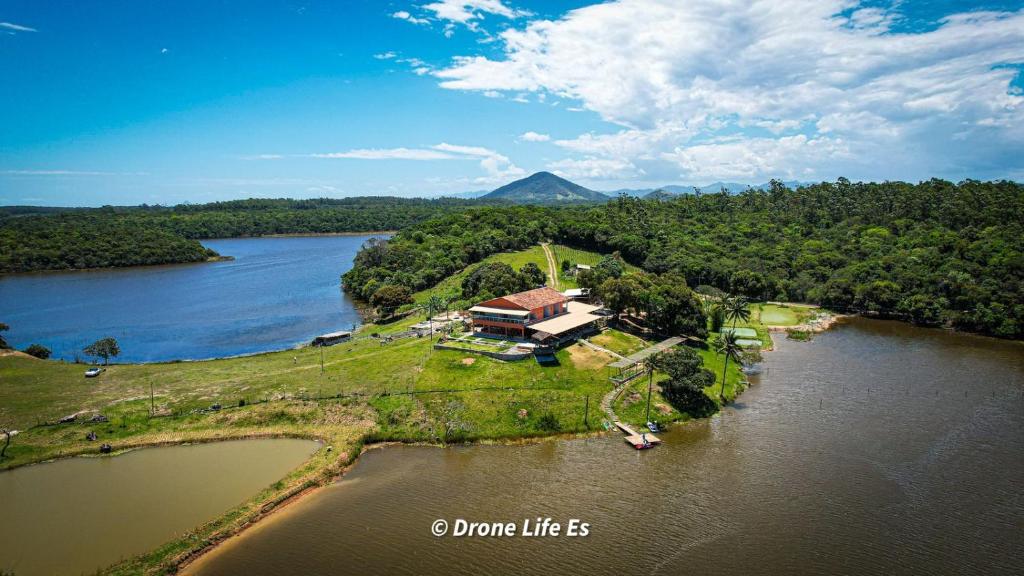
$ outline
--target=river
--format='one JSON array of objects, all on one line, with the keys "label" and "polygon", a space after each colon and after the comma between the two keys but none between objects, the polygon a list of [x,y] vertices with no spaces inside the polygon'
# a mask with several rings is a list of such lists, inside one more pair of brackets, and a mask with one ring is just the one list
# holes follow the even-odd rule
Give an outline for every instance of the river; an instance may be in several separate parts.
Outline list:
[{"label": "river", "polygon": [[91,573],[118,560],[146,552],[214,518],[266,488],[306,460],[320,446],[314,441],[291,439],[265,439],[143,449],[112,457],[73,458],[0,472],[0,572],[7,571],[22,576]]},{"label": "river", "polygon": [[11,327],[4,337],[19,349],[36,342],[52,349],[54,358],[87,360],[81,349],[99,338],[111,336],[118,340],[121,351],[118,362],[140,362],[212,358],[289,348],[327,332],[350,329],[361,320],[354,304],[340,288],[340,275],[351,268],[356,251],[371,236],[321,236],[206,240],[203,244],[235,260],[196,264],[0,276],[0,319]]},{"label": "river", "polygon": [[[777,350],[766,355],[765,369],[751,389],[716,418],[681,425],[664,434],[662,447],[635,453],[617,435],[519,446],[391,447],[367,452],[343,480],[287,508],[195,562],[186,572],[201,575],[354,574],[822,574],[1024,574],[1024,348],[1019,344],[880,321],[854,319],[804,344],[777,337]],[[574,518],[590,524],[589,536],[570,538],[455,538],[430,534],[435,519],[518,523],[547,516],[564,525]]]}]

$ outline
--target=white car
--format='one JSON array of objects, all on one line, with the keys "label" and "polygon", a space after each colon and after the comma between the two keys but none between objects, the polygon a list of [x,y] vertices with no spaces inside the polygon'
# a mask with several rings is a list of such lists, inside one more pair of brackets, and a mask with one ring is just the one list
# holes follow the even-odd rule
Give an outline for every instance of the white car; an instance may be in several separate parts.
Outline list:
[{"label": "white car", "polygon": [[94,367],[85,371],[85,377],[90,378],[96,377],[100,375],[103,369],[98,367]]}]

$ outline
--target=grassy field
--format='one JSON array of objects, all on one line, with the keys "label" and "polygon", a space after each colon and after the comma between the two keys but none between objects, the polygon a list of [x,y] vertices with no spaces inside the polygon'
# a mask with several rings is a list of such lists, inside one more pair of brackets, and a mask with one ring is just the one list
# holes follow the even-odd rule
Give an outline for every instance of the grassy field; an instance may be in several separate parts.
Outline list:
[{"label": "grassy field", "polygon": [[[523,251],[499,253],[485,258],[481,263],[492,263],[497,262],[509,264],[514,270],[518,270],[529,262],[534,262],[546,275],[548,270],[547,260],[541,246],[537,245]],[[478,265],[473,265],[444,280],[432,288],[417,292],[413,296],[417,303],[425,302],[431,295],[435,294],[445,298],[454,299],[461,298],[461,284],[471,269]]]},{"label": "grassy field", "polygon": [[[578,284],[573,276],[561,273],[561,265],[564,260],[568,260],[573,266],[577,264],[583,264],[593,266],[597,265],[604,256],[600,253],[583,250],[560,245],[552,244],[551,248],[559,273],[559,290],[564,290],[572,288],[579,288]],[[635,266],[627,264],[626,267],[627,271],[634,272],[638,270]]]},{"label": "grassy field", "polygon": [[[624,422],[640,425],[646,423],[646,402],[648,387],[648,377],[641,377],[630,383],[618,396],[613,407],[616,413]],[[681,413],[670,406],[659,394],[658,383],[666,378],[665,374],[655,373],[654,380],[654,392],[651,402],[651,418],[663,423],[690,419],[689,415]],[[704,361],[704,367],[713,372],[717,378],[715,384],[705,389],[705,393],[713,399],[719,396],[724,359],[710,350],[697,350]],[[730,362],[726,379],[725,396],[731,403],[745,387],[745,377],[735,362]]]},{"label": "grassy field", "polygon": [[605,330],[607,331],[588,339],[593,343],[604,348],[625,356],[632,354],[650,346],[650,343],[637,336],[616,330]]}]

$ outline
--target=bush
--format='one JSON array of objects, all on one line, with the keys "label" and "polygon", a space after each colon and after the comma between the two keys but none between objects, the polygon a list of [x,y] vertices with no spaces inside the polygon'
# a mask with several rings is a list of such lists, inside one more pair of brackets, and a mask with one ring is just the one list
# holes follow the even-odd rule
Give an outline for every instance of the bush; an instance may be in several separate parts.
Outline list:
[{"label": "bush", "polygon": [[24,353],[35,357],[41,359],[48,359],[51,355],[51,350],[43,345],[37,344],[32,344],[23,350]]},{"label": "bush", "polygon": [[716,376],[706,369],[702,368],[695,373],[687,377],[679,379],[671,379],[661,383],[662,395],[670,404],[680,412],[686,413],[695,418],[705,417],[715,413],[718,409],[717,404],[704,393],[704,388],[713,384]]},{"label": "bush", "polygon": [[552,412],[548,412],[539,417],[537,425],[538,429],[548,432],[556,432],[561,430],[561,425],[557,417]]}]

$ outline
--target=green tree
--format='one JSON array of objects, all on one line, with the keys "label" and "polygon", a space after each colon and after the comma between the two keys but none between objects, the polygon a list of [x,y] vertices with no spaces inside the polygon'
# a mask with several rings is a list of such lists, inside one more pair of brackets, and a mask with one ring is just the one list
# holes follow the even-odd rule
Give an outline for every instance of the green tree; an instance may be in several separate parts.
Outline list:
[{"label": "green tree", "polygon": [[35,357],[41,359],[48,359],[51,355],[51,350],[43,345],[37,344],[31,344],[23,350],[24,353]]},{"label": "green tree", "polygon": [[736,362],[741,362],[742,347],[737,342],[737,338],[734,332],[726,332],[716,337],[713,342],[713,346],[716,352],[724,356],[724,362],[720,392],[721,400],[725,401],[724,391],[729,363],[730,359]]},{"label": "green tree", "polygon": [[389,284],[381,287],[370,297],[370,304],[376,308],[379,314],[386,316],[392,316],[401,306],[412,303],[413,299],[410,291],[407,287],[398,285]]},{"label": "green tree", "polygon": [[119,346],[115,338],[107,337],[96,341],[82,350],[88,355],[104,359],[104,365],[108,365],[110,357],[117,357],[120,353]]},{"label": "green tree", "polygon": [[637,282],[628,276],[618,278],[610,278],[604,281],[599,288],[597,293],[606,307],[613,312],[618,320],[623,312],[636,305],[640,287]]},{"label": "green tree", "polygon": [[532,262],[529,262],[520,268],[519,273],[525,276],[531,288],[532,287],[541,286],[545,284],[547,280],[545,273],[540,269],[536,263]]},{"label": "green tree", "polygon": [[669,379],[660,383],[661,394],[673,407],[694,417],[704,417],[715,412],[718,408],[703,390],[714,383],[714,375],[704,367],[701,357],[691,348],[678,347],[661,353],[649,359],[649,371],[657,370],[668,374]]},{"label": "green tree", "polygon": [[724,325],[726,318],[726,312],[721,302],[719,302],[710,307],[711,332],[720,332]]},{"label": "green tree", "polygon": [[734,331],[738,321],[748,322],[751,316],[751,313],[748,306],[749,304],[746,298],[742,296],[731,297],[725,298],[722,304],[726,319],[731,320]]}]

